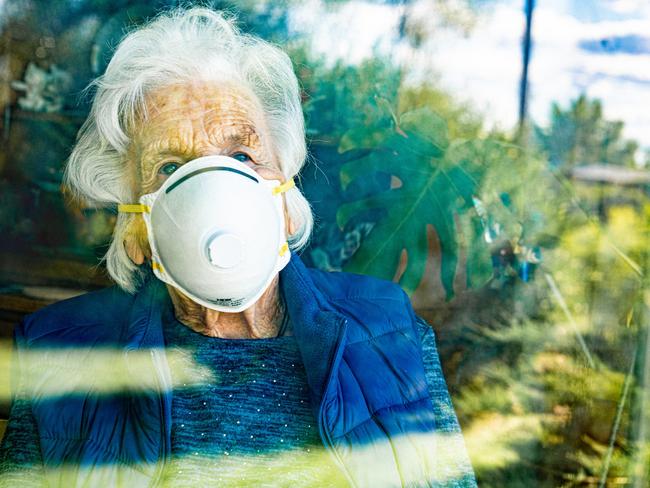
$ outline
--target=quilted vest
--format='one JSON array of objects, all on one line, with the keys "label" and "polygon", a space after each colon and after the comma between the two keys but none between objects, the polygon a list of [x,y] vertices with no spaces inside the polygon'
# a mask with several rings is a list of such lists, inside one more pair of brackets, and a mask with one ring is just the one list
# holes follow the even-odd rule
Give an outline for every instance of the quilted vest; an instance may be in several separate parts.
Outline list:
[{"label": "quilted vest", "polygon": [[[416,318],[407,296],[394,284],[364,276],[307,269],[295,254],[279,278],[307,376],[311,402],[323,444],[353,487],[426,486],[474,486],[473,477],[462,471],[460,459],[464,454],[460,433],[437,423],[426,382]],[[163,284],[151,276],[134,296],[113,287],[57,303],[28,316],[15,330],[17,364],[32,401],[32,409],[38,428],[44,464],[51,486],[157,486],[171,447],[171,377],[165,352],[161,312],[168,294]]]}]

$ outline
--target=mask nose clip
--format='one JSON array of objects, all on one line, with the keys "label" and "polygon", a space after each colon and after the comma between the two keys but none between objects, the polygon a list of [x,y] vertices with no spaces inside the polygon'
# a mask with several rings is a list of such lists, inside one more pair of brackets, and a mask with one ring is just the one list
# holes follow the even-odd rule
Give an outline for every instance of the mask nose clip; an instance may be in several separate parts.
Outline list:
[{"label": "mask nose clip", "polygon": [[244,254],[244,245],[242,241],[237,235],[226,232],[217,232],[208,238],[206,245],[208,259],[213,266],[223,269],[228,269],[237,266],[243,260]]}]

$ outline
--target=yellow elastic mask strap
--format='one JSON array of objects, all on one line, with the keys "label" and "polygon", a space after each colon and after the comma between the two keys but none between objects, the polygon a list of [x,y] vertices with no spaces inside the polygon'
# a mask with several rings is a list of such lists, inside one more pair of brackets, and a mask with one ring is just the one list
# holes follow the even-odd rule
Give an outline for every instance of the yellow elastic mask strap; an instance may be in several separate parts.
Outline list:
[{"label": "yellow elastic mask strap", "polygon": [[146,205],[142,204],[118,204],[118,212],[127,213],[150,213],[150,207]]},{"label": "yellow elastic mask strap", "polygon": [[295,187],[295,183],[293,179],[293,177],[285,182],[276,187],[275,186],[272,190],[272,194],[275,195],[281,194]]},{"label": "yellow elastic mask strap", "polygon": [[286,242],[280,247],[279,254],[281,257],[285,255],[288,252],[289,248],[288,243]]},{"label": "yellow elastic mask strap", "polygon": [[162,273],[164,273],[164,269],[161,264],[155,261],[152,261],[152,268]]}]

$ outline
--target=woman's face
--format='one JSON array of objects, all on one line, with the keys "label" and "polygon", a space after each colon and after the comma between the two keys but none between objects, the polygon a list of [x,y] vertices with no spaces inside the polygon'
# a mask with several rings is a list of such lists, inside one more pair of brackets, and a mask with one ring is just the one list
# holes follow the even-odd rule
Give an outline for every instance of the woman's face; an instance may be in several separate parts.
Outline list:
[{"label": "woman's face", "polygon": [[[230,84],[198,83],[173,85],[153,91],[146,98],[146,115],[141,117],[137,126],[132,132],[128,153],[133,191],[136,197],[156,191],[173,172],[188,161],[207,155],[226,155],[247,164],[260,174],[261,178],[285,181],[278,160],[273,150],[263,111],[256,97],[242,88]],[[127,252],[133,261],[140,264],[145,256],[150,256],[144,219],[138,218],[132,222],[125,239]],[[285,217],[289,232],[294,231],[285,206]]]},{"label": "woman's face", "polygon": [[186,85],[174,85],[152,92],[146,99],[147,115],[143,117],[132,135],[132,141],[129,151],[135,192],[138,196],[155,191],[181,165],[196,158],[209,155],[223,155],[232,157],[252,167],[267,179],[282,179],[279,165],[271,146],[263,112],[257,99],[247,91],[234,85],[202,83]]}]

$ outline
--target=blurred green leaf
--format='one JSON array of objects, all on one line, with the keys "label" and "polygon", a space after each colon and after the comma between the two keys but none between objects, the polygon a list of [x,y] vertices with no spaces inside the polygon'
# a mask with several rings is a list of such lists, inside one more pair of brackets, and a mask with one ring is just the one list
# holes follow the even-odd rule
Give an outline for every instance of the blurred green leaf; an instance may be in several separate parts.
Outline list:
[{"label": "blurred green leaf", "polygon": [[[449,145],[445,121],[428,109],[424,108],[403,114],[399,119],[399,124],[388,137],[382,136],[384,142],[363,158],[344,164],[340,172],[341,184],[345,190],[353,181],[365,178],[374,172],[382,172],[390,175],[395,184],[389,189],[342,205],[337,212],[337,223],[342,228],[354,217],[370,210],[381,209],[386,212],[349,263],[348,270],[391,279],[395,273],[402,251],[406,251],[408,261],[399,282],[407,292],[413,292],[421,281],[428,253],[427,226],[432,225],[439,239],[442,253],[441,277],[448,299],[454,295],[453,287],[458,259],[458,247],[455,214],[470,207],[477,180],[460,164],[449,164],[444,158],[445,151]],[[358,137],[358,131],[346,134],[344,149],[354,149],[367,144],[368,137]]]}]

